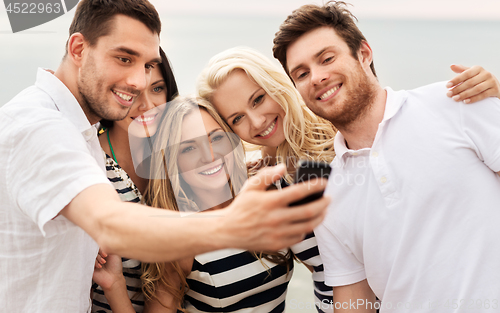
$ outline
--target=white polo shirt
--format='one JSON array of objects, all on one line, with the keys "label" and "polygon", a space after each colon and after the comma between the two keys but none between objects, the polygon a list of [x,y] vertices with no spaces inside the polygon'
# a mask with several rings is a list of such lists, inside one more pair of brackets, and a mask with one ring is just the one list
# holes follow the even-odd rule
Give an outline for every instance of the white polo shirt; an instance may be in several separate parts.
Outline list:
[{"label": "white polo shirt", "polygon": [[452,312],[469,308],[474,301],[472,312],[500,311],[500,178],[495,172],[500,171],[500,100],[491,98],[469,105],[458,103],[446,97],[445,83],[437,83],[414,90],[395,92],[387,88],[387,100],[384,118],[380,124],[372,147],[356,151],[347,149],[342,133],[338,133],[335,142],[336,157],[332,163],[333,169],[326,192],[332,199],[325,221],[315,230],[322,259],[324,263],[326,284],[332,286],[348,285],[367,279],[370,286],[382,302],[382,312],[393,310],[403,312],[425,311]]},{"label": "white polo shirt", "polygon": [[94,262],[98,249],[96,242],[81,229],[62,216],[56,216],[76,195],[88,187],[97,184],[109,184],[105,174],[104,163],[95,127],[91,126],[75,98],[62,82],[45,70],[39,68],[35,85],[24,90],[0,109],[0,300],[0,305],[5,312],[87,312],[89,308],[89,298]]}]

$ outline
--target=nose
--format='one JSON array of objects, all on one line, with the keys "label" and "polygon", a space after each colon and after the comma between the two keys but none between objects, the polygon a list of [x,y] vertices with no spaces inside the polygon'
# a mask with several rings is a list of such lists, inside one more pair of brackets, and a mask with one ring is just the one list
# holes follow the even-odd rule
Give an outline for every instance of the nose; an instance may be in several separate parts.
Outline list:
[{"label": "nose", "polygon": [[265,126],[266,118],[265,116],[254,111],[255,112],[248,113],[248,117],[250,121],[252,128],[259,130],[263,127]]},{"label": "nose", "polygon": [[206,141],[204,137],[203,142],[200,146],[201,160],[204,163],[210,163],[214,161],[215,161],[214,153],[213,148],[209,140],[207,136]]},{"label": "nose", "polygon": [[150,79],[150,75],[147,73],[145,68],[141,66],[137,65],[138,66],[134,66],[128,74],[127,81],[127,85],[131,87],[140,92],[143,92],[146,88],[148,84]]},{"label": "nose", "polygon": [[140,95],[137,100],[139,103],[139,108],[140,110],[145,112],[150,110],[154,108],[155,106],[151,98],[150,92],[151,91],[147,90],[143,92]]},{"label": "nose", "polygon": [[329,74],[327,70],[319,67],[314,67],[316,68],[311,68],[311,74],[310,72],[311,77],[311,81],[313,85],[318,85],[322,83],[328,79],[329,78]]}]

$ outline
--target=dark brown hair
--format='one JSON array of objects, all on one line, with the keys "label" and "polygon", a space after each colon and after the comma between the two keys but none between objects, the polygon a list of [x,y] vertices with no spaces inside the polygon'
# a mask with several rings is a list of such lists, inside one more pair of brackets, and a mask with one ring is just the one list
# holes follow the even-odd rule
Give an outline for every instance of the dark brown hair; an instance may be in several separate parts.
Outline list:
[{"label": "dark brown hair", "polygon": [[[279,31],[275,34],[273,50],[274,57],[279,60],[288,75],[289,71],[287,64],[286,54],[288,47],[300,37],[310,31],[325,26],[330,27],[345,41],[349,48],[352,56],[356,59],[358,59],[357,53],[359,50],[363,41],[368,42],[356,24],[357,20],[355,16],[346,8],[347,4],[342,1],[328,1],[324,6],[312,5],[305,5],[293,11],[280,26]],[[377,75],[372,61],[370,68],[375,76]]]},{"label": "dark brown hair", "polygon": [[149,28],[153,33],[160,34],[161,28],[161,22],[158,14],[154,6],[146,0],[81,0],[78,5],[73,20],[69,29],[69,36],[77,32],[82,34],[92,47],[94,46],[99,38],[110,33],[113,19],[116,15],[121,14],[135,19],[141,22]]}]

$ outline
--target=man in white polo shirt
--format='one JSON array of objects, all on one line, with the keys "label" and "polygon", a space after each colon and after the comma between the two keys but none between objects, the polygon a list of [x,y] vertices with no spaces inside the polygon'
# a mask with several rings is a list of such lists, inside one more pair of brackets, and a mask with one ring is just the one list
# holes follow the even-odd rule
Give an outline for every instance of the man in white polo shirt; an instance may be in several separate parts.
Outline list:
[{"label": "man in white polo shirt", "polygon": [[218,249],[238,248],[256,251],[281,249],[299,241],[322,220],[328,200],[324,198],[304,206],[290,208],[287,204],[322,189],[320,184],[301,184],[280,192],[265,192],[266,186],[283,175],[284,167],[276,167],[260,174],[250,181],[236,200],[226,209],[218,211],[218,218],[201,213],[198,218],[183,219],[170,210],[159,210],[132,203],[122,203],[105,176],[104,161],[94,125],[101,119],[122,120],[139,94],[149,85],[150,69],[160,61],[159,44],[160,20],[154,7],[145,0],[84,0],[79,3],[71,28],[65,57],[55,74],[39,69],[35,85],[26,89],[0,109],[0,304],[4,312],[86,312],[90,309],[89,296],[94,263],[99,246],[107,253],[147,261],[170,261]]},{"label": "man in white polo shirt", "polygon": [[[334,287],[335,312],[372,312],[379,307],[381,311],[418,312],[455,312],[471,308],[475,312],[499,312],[500,305],[500,178],[497,174],[500,170],[500,101],[496,98],[488,98],[473,104],[458,103],[447,97],[447,83],[438,83],[409,91],[394,91],[389,88],[383,89],[378,83],[372,61],[372,50],[355,24],[353,17],[341,3],[330,2],[323,6],[304,6],[292,13],[281,26],[274,40],[274,53],[294,82],[309,108],[318,115],[331,121],[339,130],[334,144],[336,156],[326,193],[333,197],[324,223],[315,229],[321,256],[324,263],[326,284]],[[381,300],[381,304],[375,302],[375,295]]]}]

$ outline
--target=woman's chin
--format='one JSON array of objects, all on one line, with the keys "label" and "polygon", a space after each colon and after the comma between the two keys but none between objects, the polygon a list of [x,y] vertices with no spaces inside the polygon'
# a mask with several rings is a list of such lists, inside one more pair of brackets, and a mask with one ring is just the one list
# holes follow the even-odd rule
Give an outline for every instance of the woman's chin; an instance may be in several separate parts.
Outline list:
[{"label": "woman's chin", "polygon": [[144,125],[135,124],[131,124],[128,130],[129,136],[133,136],[139,138],[145,138],[153,136],[156,133],[157,129],[157,125],[143,126]]}]

